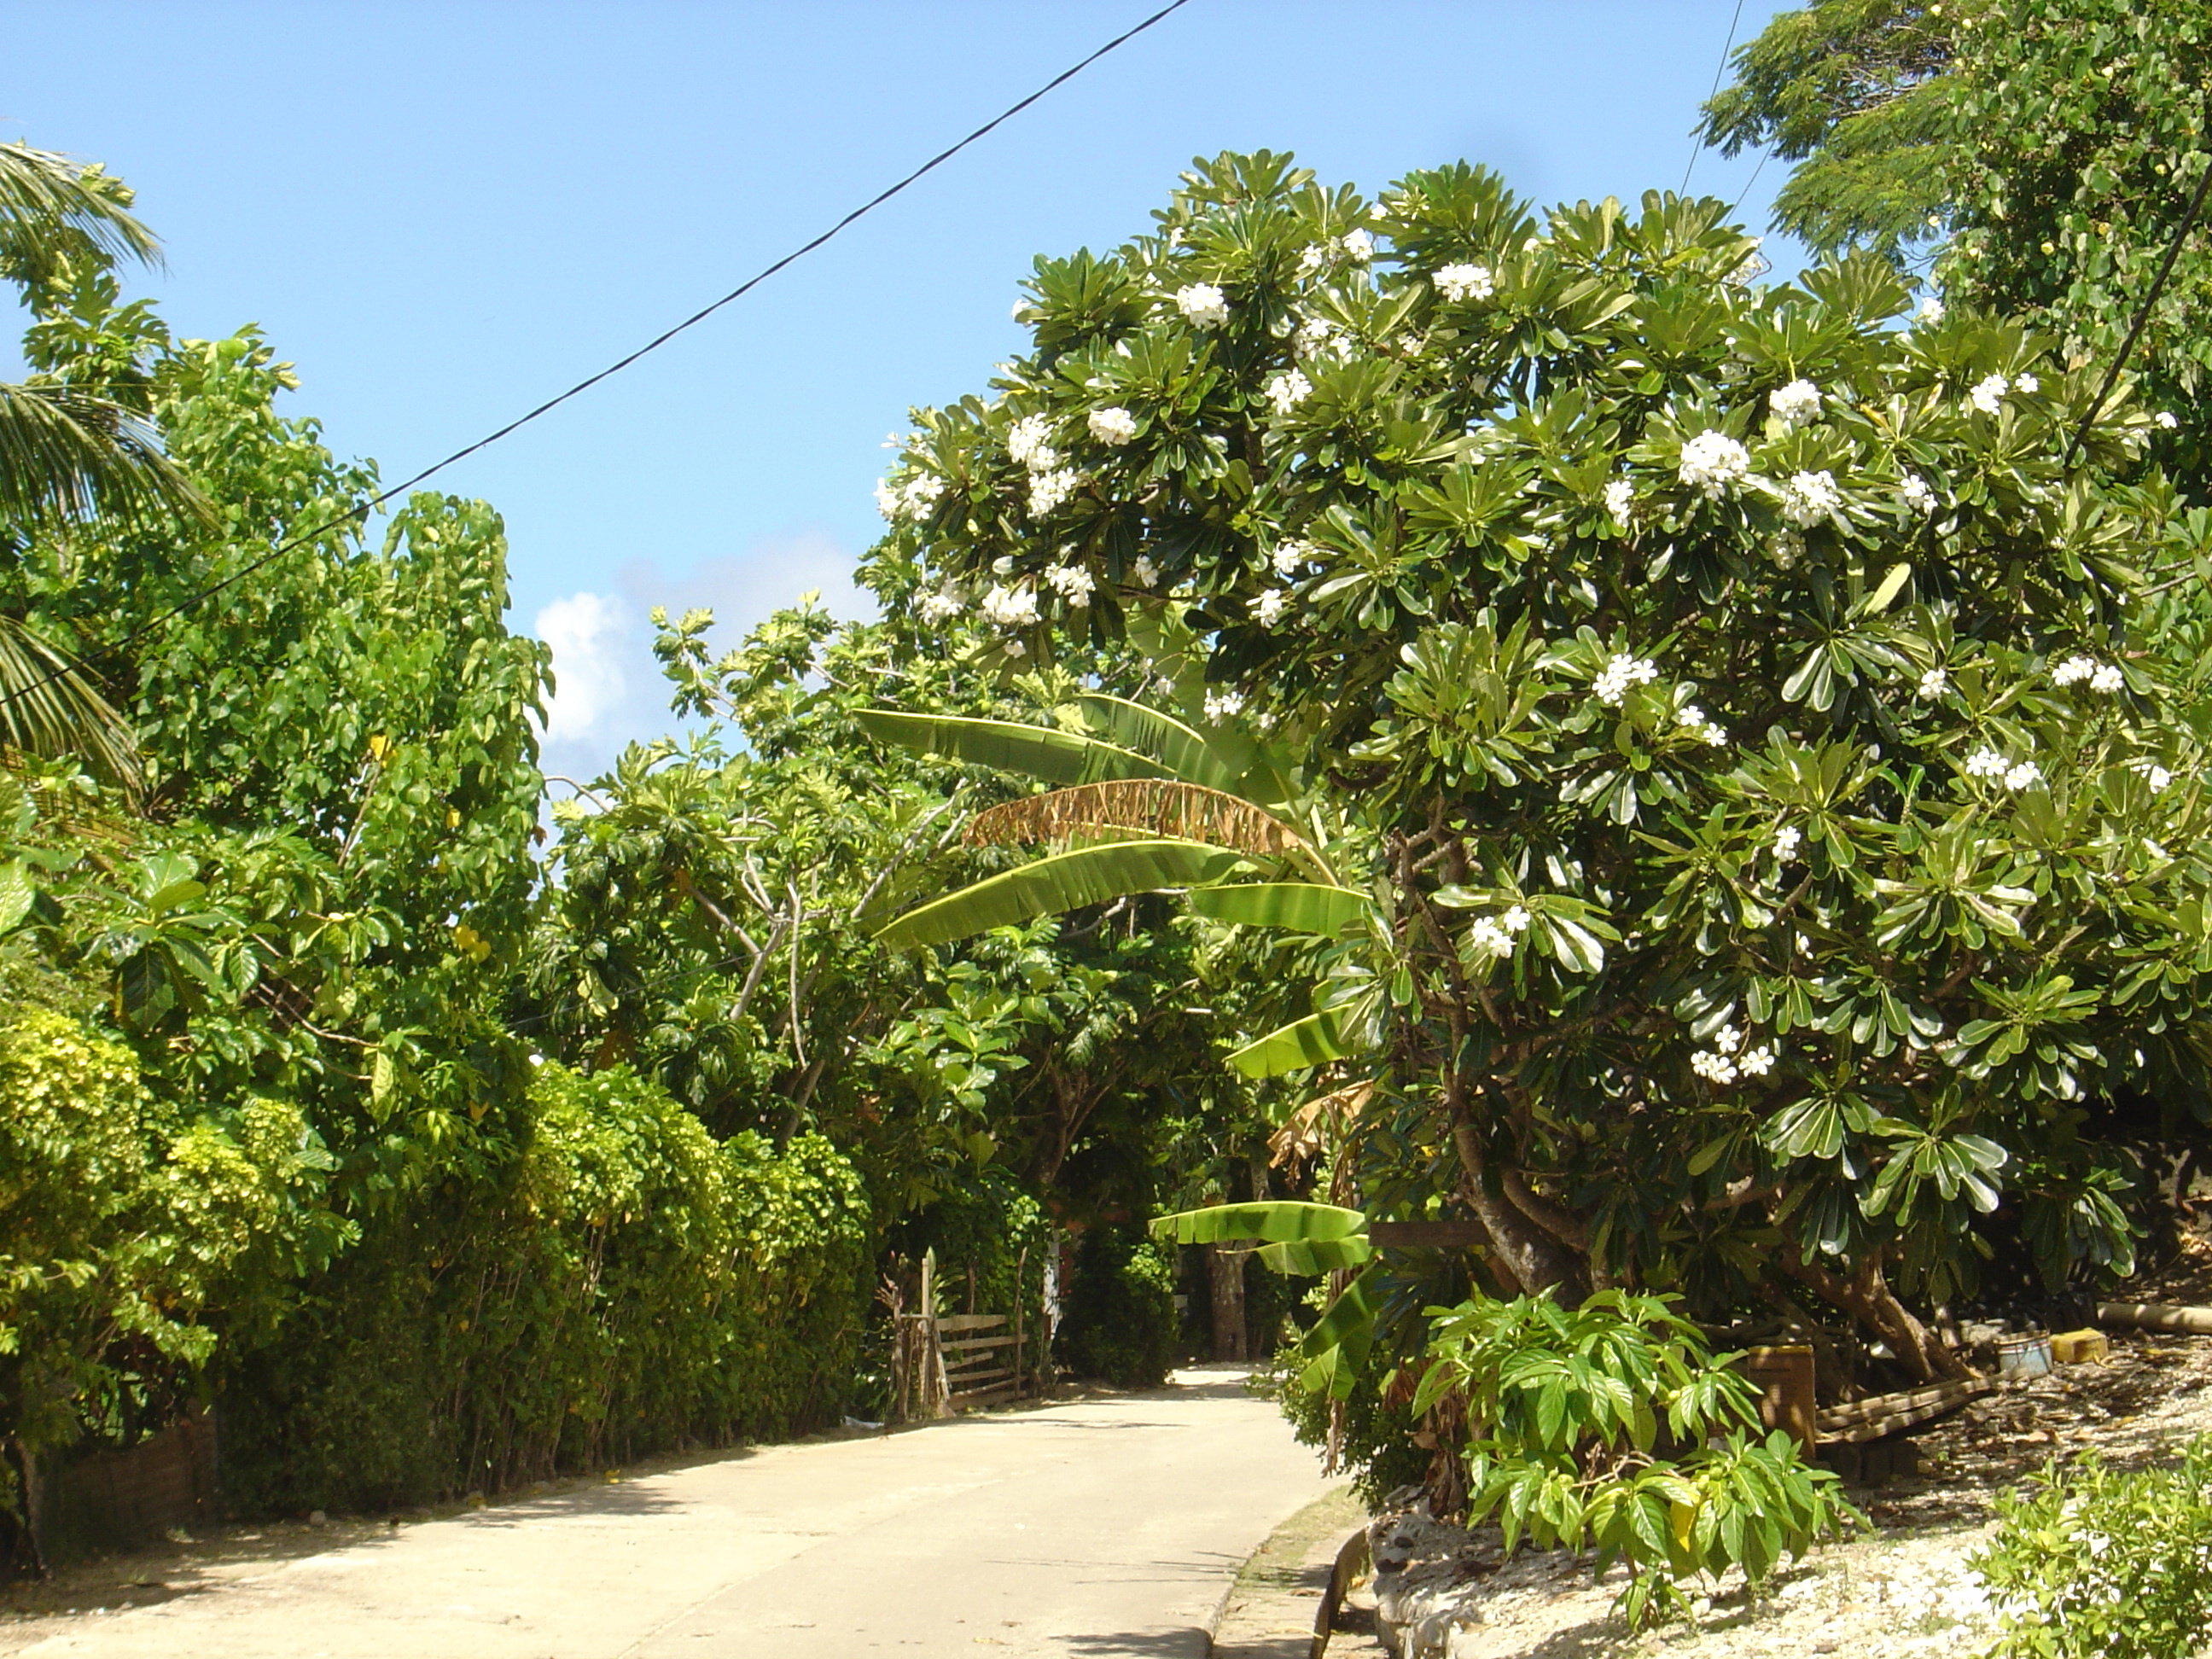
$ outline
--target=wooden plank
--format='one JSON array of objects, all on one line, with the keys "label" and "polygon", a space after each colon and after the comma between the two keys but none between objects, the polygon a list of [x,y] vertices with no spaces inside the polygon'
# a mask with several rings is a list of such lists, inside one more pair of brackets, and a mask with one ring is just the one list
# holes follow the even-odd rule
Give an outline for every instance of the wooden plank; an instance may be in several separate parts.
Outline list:
[{"label": "wooden plank", "polygon": [[1017,1340],[1012,1334],[971,1338],[956,1338],[943,1341],[941,1346],[947,1353],[985,1351],[1013,1346]]},{"label": "wooden plank", "polygon": [[988,1329],[1007,1323],[1006,1316],[992,1314],[969,1314],[941,1316],[936,1322],[940,1332],[957,1332]]},{"label": "wooden plank", "polygon": [[947,1405],[956,1407],[994,1403],[1018,1397],[1018,1391],[1010,1383],[993,1388],[948,1395]]},{"label": "wooden plank", "polygon": [[951,1371],[948,1375],[948,1387],[954,1389],[970,1389],[982,1383],[1003,1378],[1011,1378],[1013,1374],[1009,1367],[1000,1367],[983,1370]]},{"label": "wooden plank", "polygon": [[1478,1220],[1465,1219],[1408,1222],[1370,1222],[1368,1234],[1370,1243],[1379,1249],[1431,1248],[1446,1249],[1464,1249],[1487,1243],[1487,1234]]},{"label": "wooden plank", "polygon": [[1881,1439],[1953,1414],[1974,1399],[1995,1391],[1999,1385],[1994,1379],[1975,1378],[1945,1382],[1918,1389],[1852,1402],[1820,1413],[1815,1423],[1821,1444],[1862,1443]]},{"label": "wooden plank", "polygon": [[2212,1308],[2151,1304],[2099,1304],[2095,1313],[2100,1322],[2110,1325],[2197,1334],[2212,1334]]}]

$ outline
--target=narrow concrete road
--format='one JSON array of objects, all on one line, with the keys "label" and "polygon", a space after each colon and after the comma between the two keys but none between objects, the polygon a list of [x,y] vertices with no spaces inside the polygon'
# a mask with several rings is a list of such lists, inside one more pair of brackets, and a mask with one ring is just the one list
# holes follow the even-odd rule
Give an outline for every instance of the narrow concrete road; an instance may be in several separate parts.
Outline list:
[{"label": "narrow concrete road", "polygon": [[1316,1455],[1295,1443],[1274,1407],[1243,1395],[1238,1371],[1200,1367],[1166,1390],[948,1422],[888,1437],[771,1448],[597,1488],[511,1503],[256,1570],[157,1605],[79,1619],[21,1652],[125,1659],[826,1659],[878,1652],[913,1659],[977,1655],[1205,1656],[1207,1624],[1237,1566],[1280,1520],[1324,1492]]}]

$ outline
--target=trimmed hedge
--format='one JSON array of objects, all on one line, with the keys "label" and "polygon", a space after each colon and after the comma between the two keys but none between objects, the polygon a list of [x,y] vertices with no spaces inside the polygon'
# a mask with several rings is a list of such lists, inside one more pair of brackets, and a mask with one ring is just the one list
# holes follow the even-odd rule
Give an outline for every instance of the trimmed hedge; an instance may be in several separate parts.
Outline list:
[{"label": "trimmed hedge", "polygon": [[547,1062],[532,1085],[528,1144],[500,1180],[429,1194],[368,1224],[361,1244],[306,1285],[276,1340],[230,1366],[221,1398],[227,1498],[240,1510],[372,1509],[488,1491],[665,1449],[800,1433],[836,1417],[848,1400],[866,1306],[870,1213],[856,1171],[825,1139],[805,1135],[780,1149],[750,1132],[720,1143],[660,1088],[618,1066],[586,1077]]}]

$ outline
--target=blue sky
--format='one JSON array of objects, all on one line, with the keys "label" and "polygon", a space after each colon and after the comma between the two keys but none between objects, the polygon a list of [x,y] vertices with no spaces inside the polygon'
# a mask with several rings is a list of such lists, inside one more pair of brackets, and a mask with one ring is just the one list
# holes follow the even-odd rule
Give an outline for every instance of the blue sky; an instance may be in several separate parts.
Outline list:
[{"label": "blue sky", "polygon": [[[285,0],[285,3],[1,2],[0,135],[105,161],[138,190],[140,212],[167,241],[169,270],[144,282],[179,332],[206,337],[257,322],[302,380],[291,411],[320,417],[331,446],[402,477],[622,354],[753,272],[1156,7],[1157,0],[597,3]],[[1490,163],[1540,203],[1679,185],[1736,0],[1194,1],[842,236],[652,359],[438,481],[500,507],[509,527],[515,625],[554,640],[561,678],[547,767],[580,776],[668,722],[646,643],[648,605],[713,605],[727,634],[812,586],[849,609],[846,571],[878,526],[871,492],[908,405],[958,397],[1020,344],[1008,311],[1034,252],[1111,245],[1141,226],[1194,154],[1268,147],[1371,191],[1407,169],[1461,157]],[[1784,169],[1698,155],[1692,185],[1735,199],[1756,228]],[[1778,6],[1745,0],[1738,40],[1753,35]]]}]

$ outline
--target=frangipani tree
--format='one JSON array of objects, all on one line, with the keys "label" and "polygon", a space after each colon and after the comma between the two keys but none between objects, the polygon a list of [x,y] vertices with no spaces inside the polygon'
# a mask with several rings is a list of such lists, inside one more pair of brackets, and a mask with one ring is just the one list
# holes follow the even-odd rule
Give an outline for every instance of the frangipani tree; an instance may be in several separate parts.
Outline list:
[{"label": "frangipani tree", "polygon": [[2063,464],[2106,366],[2062,363],[2018,326],[1912,299],[1887,264],[1856,258],[1773,286],[1722,204],[1657,196],[1532,213],[1491,173],[1461,165],[1410,175],[1373,203],[1265,154],[1198,166],[1148,234],[1106,255],[1039,261],[1020,313],[1036,340],[983,397],[923,412],[884,495],[892,526],[877,570],[921,609],[972,607],[997,622],[1005,660],[1033,659],[1063,639],[1190,629],[1215,720],[1270,735],[1371,833],[1388,916],[1376,949],[1389,1012],[1375,1120],[1395,1103],[1395,1146],[1444,1149],[1505,1287],[1682,1289],[1710,1306],[1796,1285],[1859,1316],[1923,1375],[1955,1366],[1899,1298],[1940,1301],[1974,1281],[1977,1218],[2011,1200],[2048,1274],[2129,1265],[2125,1162],[2086,1133],[2085,1103],[2127,1087],[2193,1111],[2204,1098],[2204,972],[2212,959],[2203,842],[2200,556],[2209,529],[2139,463],[2153,414],[2115,396]]}]

